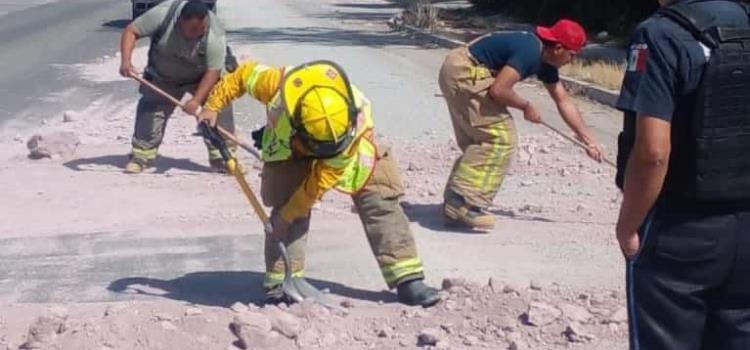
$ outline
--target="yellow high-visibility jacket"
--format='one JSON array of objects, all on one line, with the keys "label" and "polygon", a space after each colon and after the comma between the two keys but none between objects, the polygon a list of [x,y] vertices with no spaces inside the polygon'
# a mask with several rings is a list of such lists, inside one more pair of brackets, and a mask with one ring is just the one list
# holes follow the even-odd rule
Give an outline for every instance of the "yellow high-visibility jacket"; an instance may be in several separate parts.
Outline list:
[{"label": "yellow high-visibility jacket", "polygon": [[[216,112],[221,111],[234,100],[247,93],[252,97],[264,104],[268,105],[276,98],[286,69],[285,67],[269,67],[253,61],[242,64],[232,73],[225,76],[213,89],[204,108]],[[316,160],[313,164],[312,170],[279,213],[287,223],[307,216],[315,203],[327,192],[338,184],[345,175],[346,168],[341,166],[333,166],[332,162],[324,160]],[[350,156],[343,158],[355,161],[357,153],[356,147],[351,147],[344,153]],[[367,105],[368,123],[371,128],[370,109]],[[357,144],[356,139],[353,144]]]}]

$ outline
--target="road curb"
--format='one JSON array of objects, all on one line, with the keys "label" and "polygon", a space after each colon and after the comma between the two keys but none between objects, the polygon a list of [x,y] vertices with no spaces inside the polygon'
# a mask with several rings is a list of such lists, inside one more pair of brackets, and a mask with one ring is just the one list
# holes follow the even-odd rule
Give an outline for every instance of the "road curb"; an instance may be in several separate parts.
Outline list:
[{"label": "road curb", "polygon": [[[619,97],[619,92],[566,76],[561,76],[560,79],[567,88],[577,94],[582,95],[594,101],[611,107],[615,107],[616,102]],[[397,16],[388,21],[389,26],[394,30],[403,31],[425,40],[429,41],[443,47],[451,49],[465,45],[465,42],[429,32],[420,28],[403,23],[399,16]]]}]

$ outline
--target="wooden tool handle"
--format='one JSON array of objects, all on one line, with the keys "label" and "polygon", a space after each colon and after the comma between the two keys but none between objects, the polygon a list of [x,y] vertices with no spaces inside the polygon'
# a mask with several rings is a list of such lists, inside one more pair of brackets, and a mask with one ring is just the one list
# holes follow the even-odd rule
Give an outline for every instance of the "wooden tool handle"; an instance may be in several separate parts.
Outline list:
[{"label": "wooden tool handle", "polygon": [[[130,77],[149,88],[175,105],[183,109],[184,109],[184,105],[180,101],[157,86],[138,75],[132,72],[131,71]],[[219,126],[216,127],[223,136],[230,141],[241,147],[253,155],[256,159],[261,160],[261,155],[256,149],[237,138],[234,134]],[[193,116],[197,119],[197,115]]]},{"label": "wooden tool handle", "polygon": [[[567,140],[584,149],[585,150],[589,150],[589,147],[580,141],[561,131],[544,121],[541,121],[542,125],[543,125],[556,133]],[[616,164],[603,156],[603,162],[611,166],[616,168]]]}]

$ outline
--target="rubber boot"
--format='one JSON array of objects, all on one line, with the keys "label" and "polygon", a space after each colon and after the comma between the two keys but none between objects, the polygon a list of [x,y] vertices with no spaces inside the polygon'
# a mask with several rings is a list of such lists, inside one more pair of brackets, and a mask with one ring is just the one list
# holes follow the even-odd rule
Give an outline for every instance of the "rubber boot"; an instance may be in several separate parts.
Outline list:
[{"label": "rubber boot", "polygon": [[437,289],[427,286],[422,279],[415,279],[417,280],[412,280],[402,283],[397,286],[397,293],[399,302],[407,305],[414,306],[430,307],[438,303],[441,299],[441,298]]},{"label": "rubber boot", "polygon": [[269,305],[290,304],[294,301],[286,295],[283,291],[281,283],[278,285],[271,288],[265,288],[265,295],[264,304]]},{"label": "rubber boot", "polygon": [[495,226],[495,217],[485,212],[480,208],[469,205],[462,197],[451,192],[447,197],[443,209],[443,213],[449,224],[467,227],[482,232],[487,232],[492,230]]}]

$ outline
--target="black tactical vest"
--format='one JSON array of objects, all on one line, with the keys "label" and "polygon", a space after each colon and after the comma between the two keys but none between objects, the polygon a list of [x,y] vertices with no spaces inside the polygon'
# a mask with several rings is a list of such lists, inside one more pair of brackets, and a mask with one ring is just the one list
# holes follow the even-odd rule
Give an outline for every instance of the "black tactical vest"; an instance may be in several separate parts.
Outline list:
[{"label": "black tactical vest", "polygon": [[[693,36],[711,50],[711,56],[706,64],[702,80],[695,92],[677,99],[677,107],[672,127],[672,152],[664,192],[669,198],[699,202],[740,202],[750,201],[750,27],[740,28],[717,27],[712,16],[682,4],[677,4],[659,9],[659,14],[671,19],[691,32]],[[635,139],[635,126],[636,116],[632,113],[626,113],[622,132],[618,139],[617,173],[616,180],[618,187],[623,188],[625,170]]]}]

